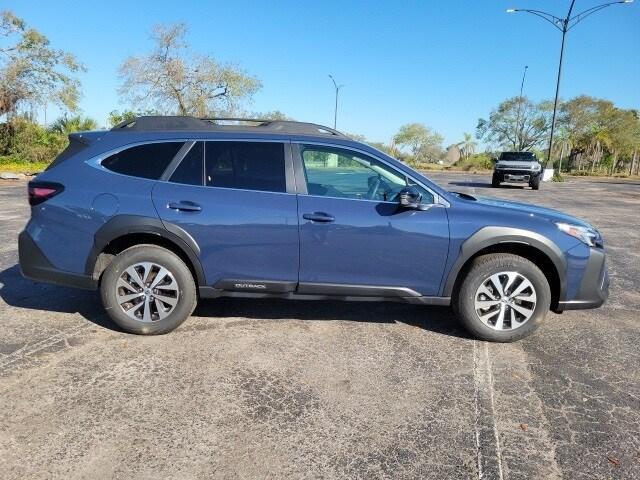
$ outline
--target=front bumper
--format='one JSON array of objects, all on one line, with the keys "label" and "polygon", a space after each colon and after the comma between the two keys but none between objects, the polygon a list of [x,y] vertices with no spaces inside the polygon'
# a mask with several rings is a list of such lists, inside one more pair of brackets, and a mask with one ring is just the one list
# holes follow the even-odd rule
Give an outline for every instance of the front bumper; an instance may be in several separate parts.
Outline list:
[{"label": "front bumper", "polygon": [[18,241],[19,260],[21,271],[23,276],[29,279],[59,285],[92,290],[96,290],[98,283],[91,276],[63,271],[56,268],[47,258],[30,235],[25,231],[20,233]]},{"label": "front bumper", "polygon": [[557,312],[568,310],[586,309],[597,308],[604,304],[609,295],[609,278],[605,255],[604,251],[599,249],[591,248],[589,258],[577,293],[572,300],[558,302]]},{"label": "front bumper", "polygon": [[540,175],[542,171],[538,171],[514,169],[497,169],[492,173],[496,179],[501,182],[506,182],[527,183]]}]

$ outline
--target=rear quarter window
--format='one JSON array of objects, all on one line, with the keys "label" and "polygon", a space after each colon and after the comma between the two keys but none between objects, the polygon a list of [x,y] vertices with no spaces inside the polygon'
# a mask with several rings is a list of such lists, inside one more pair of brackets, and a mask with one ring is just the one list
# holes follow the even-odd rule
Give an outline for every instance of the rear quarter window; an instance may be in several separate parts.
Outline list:
[{"label": "rear quarter window", "polygon": [[114,172],[126,175],[150,179],[159,179],[162,174],[185,142],[159,142],[139,145],[125,149],[108,157],[101,162],[102,166]]}]

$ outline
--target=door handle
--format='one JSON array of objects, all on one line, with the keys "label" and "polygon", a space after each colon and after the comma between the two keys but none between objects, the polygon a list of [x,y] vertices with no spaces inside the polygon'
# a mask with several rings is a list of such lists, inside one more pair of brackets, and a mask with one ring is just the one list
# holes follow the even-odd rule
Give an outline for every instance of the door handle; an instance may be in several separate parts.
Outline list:
[{"label": "door handle", "polygon": [[179,202],[171,202],[167,204],[168,208],[181,211],[198,212],[202,210],[201,206],[193,202],[187,201],[183,201]]},{"label": "door handle", "polygon": [[303,219],[312,221],[313,222],[329,223],[334,221],[335,217],[331,215],[327,214],[323,212],[316,212],[310,213],[303,214]]}]

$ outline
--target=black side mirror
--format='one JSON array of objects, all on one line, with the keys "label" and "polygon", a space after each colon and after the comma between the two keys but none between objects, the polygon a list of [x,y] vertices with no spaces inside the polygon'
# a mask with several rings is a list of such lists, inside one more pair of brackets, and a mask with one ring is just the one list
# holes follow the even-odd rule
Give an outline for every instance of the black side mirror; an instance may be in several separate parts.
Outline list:
[{"label": "black side mirror", "polygon": [[421,203],[422,195],[419,190],[412,186],[408,186],[403,188],[398,195],[399,203],[402,208],[411,209],[418,209]]}]

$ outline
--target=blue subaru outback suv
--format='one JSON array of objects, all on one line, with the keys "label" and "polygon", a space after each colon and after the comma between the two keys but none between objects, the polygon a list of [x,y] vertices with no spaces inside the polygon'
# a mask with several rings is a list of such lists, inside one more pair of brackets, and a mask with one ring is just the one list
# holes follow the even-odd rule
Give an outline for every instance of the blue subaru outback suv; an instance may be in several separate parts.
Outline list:
[{"label": "blue subaru outback suv", "polygon": [[198,299],[223,296],[402,301],[422,305],[451,305],[464,326],[477,337],[493,341],[514,341],[531,333],[550,311],[599,307],[608,296],[608,277],[602,238],[595,228],[581,220],[549,209],[446,191],[406,165],[365,144],[353,140],[333,129],[308,123],[281,121],[224,122],[190,117],[140,117],[106,131],[71,134],[69,147],[28,186],[32,217],[18,239],[21,272],[29,279],[100,291],[104,307],[113,321],[127,332],[157,335],[174,329],[192,314]]}]

